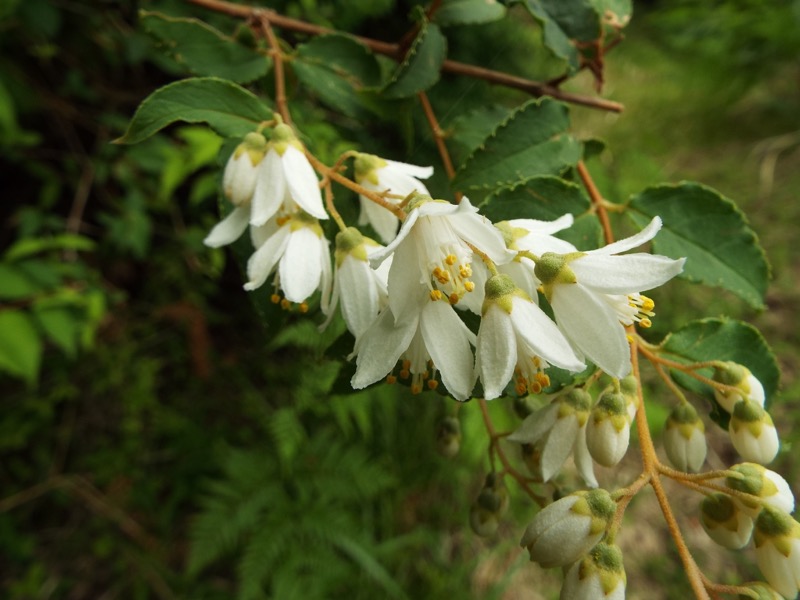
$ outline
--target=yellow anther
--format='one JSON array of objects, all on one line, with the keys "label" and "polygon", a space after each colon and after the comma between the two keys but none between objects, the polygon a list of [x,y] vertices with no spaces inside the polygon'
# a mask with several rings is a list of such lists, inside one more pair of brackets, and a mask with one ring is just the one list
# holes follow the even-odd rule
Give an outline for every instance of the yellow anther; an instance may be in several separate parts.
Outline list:
[{"label": "yellow anther", "polygon": [[520,381],[516,383],[515,387],[515,391],[516,391],[518,395],[524,395],[527,391],[527,386],[522,382]]},{"label": "yellow anther", "polygon": [[400,378],[404,379],[408,379],[410,377],[410,373],[409,370],[405,369],[401,369],[399,373]]},{"label": "yellow anther", "polygon": [[459,298],[458,294],[454,293],[451,293],[449,297],[449,301],[451,305],[453,305],[457,304],[460,298]]},{"label": "yellow anther", "polygon": [[536,356],[532,356],[531,359],[533,363],[536,367],[537,369],[541,367],[541,361],[540,357]]},{"label": "yellow anther", "polygon": [[459,268],[459,273],[462,278],[467,278],[472,276],[472,269],[470,264],[465,264],[467,265],[461,265]]},{"label": "yellow anther", "polygon": [[304,314],[308,312],[309,308],[308,304],[305,302],[301,302],[298,308],[300,313]]},{"label": "yellow anther", "polygon": [[634,340],[632,336],[630,335],[626,335],[626,340],[627,338],[628,343],[633,343]]},{"label": "yellow anther", "polygon": [[270,298],[272,303],[277,304],[281,301],[281,300],[280,296],[276,293],[273,293]]},{"label": "yellow anther", "polygon": [[411,387],[411,393],[415,395],[419,394],[422,390],[420,385],[416,384],[412,384]]},{"label": "yellow anther", "polygon": [[471,292],[474,290],[475,286],[474,282],[470,281],[468,281],[464,283],[464,288],[465,288],[467,292]]},{"label": "yellow anther", "polygon": [[434,277],[439,281],[439,283],[443,284],[447,283],[450,279],[450,275],[449,272],[445,271],[440,271],[440,273]]},{"label": "yellow anther", "polygon": [[535,376],[536,381],[544,388],[550,386],[550,379],[548,375],[542,372],[538,372]]},{"label": "yellow anther", "polygon": [[542,386],[538,381],[535,381],[530,383],[529,388],[532,394],[540,394],[543,388]]},{"label": "yellow anther", "polygon": [[654,301],[650,298],[642,295],[641,297],[642,305],[642,311],[652,311],[655,305]]},{"label": "yellow anther", "polygon": [[386,383],[389,384],[394,384],[397,382],[397,378],[393,374],[389,374],[386,378]]},{"label": "yellow anther", "polygon": [[431,290],[430,293],[430,298],[432,301],[436,301],[441,300],[443,295],[441,291],[437,289],[435,290]]},{"label": "yellow anther", "polygon": [[454,265],[457,261],[457,257],[453,254],[450,254],[445,257],[445,263],[450,266]]},{"label": "yellow anther", "polygon": [[280,305],[283,310],[289,310],[291,303],[285,298],[280,301]]},{"label": "yellow anther", "polygon": [[286,216],[281,216],[283,217],[277,217],[276,219],[276,223],[279,227],[283,225],[290,220],[290,217]]},{"label": "yellow anther", "polygon": [[643,328],[648,328],[652,326],[652,323],[650,319],[646,317],[645,317],[640,320],[639,325]]},{"label": "yellow anther", "polygon": [[428,389],[433,390],[437,388],[439,383],[436,379],[430,379],[427,381],[427,385]]}]

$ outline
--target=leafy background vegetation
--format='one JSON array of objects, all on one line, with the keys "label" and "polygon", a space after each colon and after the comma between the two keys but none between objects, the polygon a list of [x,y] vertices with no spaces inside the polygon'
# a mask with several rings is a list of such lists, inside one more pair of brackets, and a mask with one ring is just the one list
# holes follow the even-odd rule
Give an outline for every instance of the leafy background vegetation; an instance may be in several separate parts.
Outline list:
[{"label": "leafy background vegetation", "polygon": [[[337,394],[337,363],[322,358],[313,323],[295,315],[273,315],[269,325],[259,326],[259,309],[243,291],[236,254],[204,248],[200,242],[217,219],[216,200],[223,141],[203,127],[179,126],[134,147],[113,146],[142,97],[185,73],[139,26],[134,2],[8,0],[0,4],[0,164],[3,186],[0,277],[0,587],[7,598],[412,598],[416,597],[555,598],[558,586],[554,575],[530,566],[515,544],[532,505],[512,490],[514,510],[495,537],[480,539],[468,529],[468,513],[487,469],[485,434],[475,405],[459,410],[464,439],[459,457],[447,460],[436,453],[435,426],[455,405],[434,394],[410,397],[401,389],[385,387],[347,396]],[[650,184],[688,179],[709,184],[742,205],[769,254],[774,276],[765,311],[756,314],[732,297],[677,284],[656,298],[663,330],[701,315],[730,314],[756,322],[782,361],[784,400],[772,409],[785,443],[778,470],[795,483],[799,468],[790,451],[797,438],[792,400],[800,393],[796,307],[800,299],[798,245],[800,162],[798,3],[745,1],[700,4],[687,1],[639,4],[627,40],[607,57],[606,95],[627,105],[620,117],[573,108],[574,128],[586,137],[604,137],[608,147],[589,164],[609,200],[622,201]],[[438,164],[421,115],[410,108],[366,128],[322,108],[297,87],[294,108],[319,117],[317,128],[305,132],[325,160],[354,145],[420,164]],[[493,67],[542,80],[559,71],[543,54],[536,25],[521,18],[485,26],[448,29],[451,56],[467,61],[490,56]],[[290,15],[395,40],[405,32],[409,4],[391,1],[341,3],[305,0],[271,4]],[[643,571],[630,581],[629,597],[686,597],[664,532],[641,523],[622,530],[623,544],[651,550],[629,559]],[[431,95],[446,128],[451,105],[467,108],[519,100],[519,94],[455,76]],[[694,513],[682,521],[709,568],[733,578],[734,569],[757,577],[746,556],[704,552]],[[195,15],[183,2],[142,2],[142,8]],[[658,522],[641,499],[630,515]],[[235,25],[218,15],[208,20],[231,33]],[[568,88],[589,89],[591,82],[581,74]],[[718,461],[730,463],[725,444],[717,444]],[[600,475],[625,482],[625,471]],[[505,406],[495,406],[498,422],[505,418]],[[653,410],[655,429],[665,416]]]}]

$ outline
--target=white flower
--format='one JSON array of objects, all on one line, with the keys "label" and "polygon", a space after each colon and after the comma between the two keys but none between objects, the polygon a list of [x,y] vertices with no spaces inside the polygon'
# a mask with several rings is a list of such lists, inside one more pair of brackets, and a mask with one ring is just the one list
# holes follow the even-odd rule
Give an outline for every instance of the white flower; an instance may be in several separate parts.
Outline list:
[{"label": "white flower", "polygon": [[443,383],[452,396],[461,401],[468,400],[474,384],[473,358],[471,347],[475,342],[475,336],[460,319],[448,301],[434,300],[436,295],[417,283],[405,291],[409,305],[403,317],[398,319],[393,311],[390,303],[356,342],[355,350],[357,369],[350,383],[354,389],[361,389],[390,374],[398,361],[402,361],[400,377],[411,378],[411,390],[415,393],[422,392],[422,382],[427,380],[430,388],[436,387],[435,372],[439,371]]},{"label": "white flower", "polygon": [[[433,167],[424,167],[382,159],[378,156],[359,153],[355,160],[355,179],[358,184],[371,191],[378,193],[388,192],[400,196],[405,197],[415,191],[426,196],[430,195],[426,187],[419,179],[426,179],[432,175]],[[399,220],[392,212],[360,195],[360,208],[359,225],[371,225],[383,242],[388,244],[396,236]],[[390,203],[394,201],[387,198]]]},{"label": "white flower", "polygon": [[357,229],[350,227],[336,235],[335,268],[331,301],[326,310],[328,318],[321,328],[327,327],[340,302],[342,314],[349,330],[356,339],[368,328],[388,301],[387,290],[388,269],[391,264],[390,260],[385,261],[378,270],[370,268],[368,257],[384,247],[363,236]]},{"label": "white flower", "polygon": [[423,197],[412,201],[406,208],[409,212],[396,238],[384,249],[371,257],[371,262],[375,267],[393,253],[394,259],[390,269],[388,282],[389,304],[396,320],[406,319],[408,313],[416,310],[415,296],[408,292],[422,285],[431,292],[439,292],[452,304],[457,304],[471,294],[478,292],[482,303],[483,289],[478,290],[472,278],[473,253],[470,246],[476,247],[485,254],[496,264],[508,262],[513,257],[507,251],[501,235],[464,197],[458,205]]},{"label": "white flower", "polygon": [[701,504],[701,523],[705,531],[714,542],[728,549],[739,549],[745,546],[750,539],[754,526],[752,518],[742,510],[727,494],[715,493],[704,498]]},{"label": "white flower", "polygon": [[527,528],[519,544],[529,550],[531,561],[535,561],[545,568],[568,565],[576,561],[598,543],[603,536],[616,510],[616,504],[605,489],[576,492],[549,505],[539,512]]},{"label": "white flower", "polygon": [[725,362],[715,367],[713,380],[734,388],[734,390],[714,390],[715,399],[727,412],[732,413],[736,404],[741,400],[747,399],[763,406],[765,402],[765,392],[762,384],[746,367],[732,362]]},{"label": "white flower", "polygon": [[545,295],[552,306],[557,322],[573,345],[605,372],[617,378],[624,378],[631,369],[628,343],[624,327],[638,320],[646,324],[653,307],[652,301],[638,293],[659,286],[681,272],[685,259],[675,260],[662,256],[640,253],[621,256],[615,255],[636,247],[652,239],[661,227],[661,220],[657,217],[640,233],[602,248],[583,253],[561,254],[545,252],[536,264],[535,273],[543,285]]},{"label": "white flower", "polygon": [[762,464],[768,464],[776,457],[780,444],[777,431],[769,414],[755,401],[745,399],[737,402],[733,410],[729,424],[729,433],[733,446],[745,460]]},{"label": "white flower", "polygon": [[594,475],[593,467],[586,441],[586,424],[588,420],[592,401],[588,393],[584,390],[576,388],[560,396],[551,404],[527,416],[517,430],[508,437],[509,441],[532,445],[536,444],[539,449],[537,470],[542,481],[548,481],[560,470],[571,451],[579,472],[588,486],[594,488],[598,485]]},{"label": "white flower", "polygon": [[330,292],[332,278],[329,249],[329,244],[317,220],[301,211],[293,216],[273,219],[263,226],[251,230],[253,242],[257,249],[247,262],[248,282],[244,285],[245,290],[252,291],[263,285],[274,270],[279,269],[276,284],[283,292],[286,300],[296,303],[303,303],[319,288],[322,292],[322,306],[325,311]]},{"label": "white flower", "polygon": [[583,370],[586,365],[576,357],[574,352],[556,325],[523,291],[519,289],[508,275],[495,275],[488,280],[485,286],[485,297],[477,340],[476,369],[480,374],[486,400],[500,396],[516,371],[516,384],[518,393],[537,393],[550,384],[543,370],[551,364],[575,372]]},{"label": "white flower", "polygon": [[626,576],[623,565],[622,554],[618,546],[600,542],[583,558],[572,565],[566,573],[559,600],[625,600]]},{"label": "white flower", "polygon": [[691,404],[681,403],[673,409],[667,420],[663,440],[667,456],[670,462],[676,469],[686,472],[699,472],[706,458],[707,448],[704,423],[699,417],[696,410]]},{"label": "white flower", "polygon": [[204,244],[210,247],[220,247],[234,242],[243,234],[250,220],[250,204],[255,189],[258,166],[262,161],[266,151],[267,141],[261,133],[251,132],[243,140],[229,158],[223,173],[223,191],[226,197],[235,207],[221,222],[216,225],[204,240]]},{"label": "white flower", "polygon": [[764,507],[756,520],[754,537],[757,563],[767,582],[785,598],[789,600],[796,598],[800,587],[800,523],[791,518],[787,513],[771,507]]},{"label": "white flower", "polygon": [[622,458],[628,449],[630,434],[630,419],[625,398],[622,393],[611,390],[602,393],[591,413],[587,426],[586,438],[589,451],[593,459],[600,464],[607,467],[615,466]]},{"label": "white flower", "polygon": [[731,474],[725,479],[725,483],[728,488],[751,495],[752,499],[739,496],[734,497],[734,501],[746,513],[755,518],[763,506],[767,505],[785,512],[790,513],[794,511],[795,501],[792,491],[787,481],[779,474],[755,463],[742,463],[729,468]]},{"label": "white flower", "polygon": [[318,219],[327,219],[328,216],[324,209],[317,175],[305,155],[302,144],[297,139],[291,127],[285,124],[279,124],[274,128],[266,155],[259,165],[256,183],[253,194],[250,221],[251,225],[258,226],[264,225],[275,215],[283,216],[292,214],[299,209]]}]

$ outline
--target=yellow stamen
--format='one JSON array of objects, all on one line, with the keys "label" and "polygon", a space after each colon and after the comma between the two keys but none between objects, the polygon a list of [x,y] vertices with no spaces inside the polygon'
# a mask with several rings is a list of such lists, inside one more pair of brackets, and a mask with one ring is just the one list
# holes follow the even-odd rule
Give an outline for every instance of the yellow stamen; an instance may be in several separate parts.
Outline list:
[{"label": "yellow stamen", "polygon": [[299,306],[299,312],[303,314],[307,313],[309,309],[309,305],[305,302],[301,302]]},{"label": "yellow stamen", "polygon": [[442,292],[438,290],[432,290],[430,293],[430,299],[433,301],[437,301],[442,299]]},{"label": "yellow stamen", "polygon": [[650,319],[646,317],[645,317],[640,320],[639,325],[643,328],[648,328],[652,326],[652,323]]},{"label": "yellow stamen", "polygon": [[451,293],[449,297],[449,301],[451,305],[454,305],[458,303],[459,299],[459,295],[455,293]]},{"label": "yellow stamen", "polygon": [[394,384],[397,382],[397,378],[393,374],[389,374],[386,378],[386,383],[389,384]]},{"label": "yellow stamen", "polygon": [[277,293],[273,293],[270,298],[272,303],[277,304],[281,301],[281,297]]},{"label": "yellow stamen", "polygon": [[467,292],[471,292],[474,290],[475,286],[474,282],[470,281],[468,281],[464,283],[464,288],[465,288]]},{"label": "yellow stamen", "polygon": [[439,382],[437,380],[433,379],[429,379],[427,382],[427,387],[431,390],[435,390],[438,386]]},{"label": "yellow stamen", "polygon": [[280,301],[280,305],[283,310],[289,310],[291,303],[285,298]]},{"label": "yellow stamen", "polygon": [[454,265],[457,261],[457,257],[453,254],[448,254],[445,258],[445,263],[450,266]]}]

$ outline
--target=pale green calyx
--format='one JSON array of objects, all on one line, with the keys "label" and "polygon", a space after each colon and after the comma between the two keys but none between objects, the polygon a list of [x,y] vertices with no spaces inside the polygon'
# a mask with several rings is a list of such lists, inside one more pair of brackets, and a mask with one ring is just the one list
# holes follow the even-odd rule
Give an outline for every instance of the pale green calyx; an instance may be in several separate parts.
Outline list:
[{"label": "pale green calyx", "polygon": [[300,210],[291,217],[291,221],[289,225],[291,231],[296,231],[304,227],[311,229],[318,237],[322,238],[324,235],[322,228],[319,224],[319,220],[304,211]]},{"label": "pale green calyx", "polygon": [[271,145],[279,155],[283,155],[290,144],[302,152],[303,147],[297,138],[291,126],[284,123],[280,123],[272,130],[271,139]]},{"label": "pale green calyx", "polygon": [[637,378],[633,375],[629,375],[619,381],[620,391],[623,395],[628,396],[636,396],[638,402],[638,382]]},{"label": "pale green calyx", "polygon": [[759,513],[755,523],[755,537],[756,545],[760,546],[767,538],[800,537],[800,526],[787,512],[765,505]]},{"label": "pale green calyx", "polygon": [[771,495],[777,492],[777,488],[773,482],[765,477],[766,470],[763,466],[753,463],[743,463],[734,466],[729,470],[734,473],[726,478],[726,485],[731,489],[756,496]]},{"label": "pale green calyx", "polygon": [[674,407],[669,416],[668,421],[668,427],[670,422],[679,425],[689,424],[693,425],[699,422],[701,430],[705,430],[696,410],[692,405],[687,402],[684,402]]},{"label": "pale green calyx", "polygon": [[583,580],[593,575],[598,577],[604,594],[608,595],[617,588],[620,583],[625,584],[626,580],[621,550],[617,546],[601,542],[592,549],[587,557],[582,561],[579,571],[579,578]]},{"label": "pale green calyx", "polygon": [[560,396],[557,401],[559,404],[558,418],[563,418],[571,415],[576,414],[578,418],[579,425],[583,426],[587,420],[592,404],[592,399],[590,394],[581,388],[576,388]]},{"label": "pale green calyx", "polygon": [[604,542],[600,542],[591,550],[590,555],[595,565],[603,570],[618,573],[624,573],[623,558],[621,550],[618,546],[610,544]]},{"label": "pale green calyx", "polygon": [[735,519],[738,509],[732,500],[728,495],[720,493],[716,493],[704,498],[701,504],[701,518],[709,525],[713,523],[723,524]]},{"label": "pale green calyx", "polygon": [[737,420],[746,423],[752,423],[761,422],[767,420],[771,423],[771,419],[766,411],[756,402],[746,399],[744,399],[736,403],[733,410],[732,417]]},{"label": "pale green calyx", "polygon": [[715,365],[713,380],[723,384],[731,386],[738,386],[749,375],[749,371],[743,366],[733,362],[726,362],[716,366]]},{"label": "pale green calyx", "polygon": [[365,180],[374,185],[378,185],[379,181],[376,171],[388,165],[387,161],[375,155],[362,153],[357,153],[354,162],[355,178],[357,183],[361,183]]},{"label": "pale green calyx", "polygon": [[365,243],[365,238],[357,228],[353,227],[349,227],[344,230],[337,233],[335,238],[336,256],[337,263],[339,266],[346,257],[350,255],[359,260],[366,262],[368,259]]},{"label": "pale green calyx", "polygon": [[557,283],[576,283],[577,279],[573,271],[568,267],[568,263],[584,254],[582,253],[560,254],[549,252],[545,252],[536,263],[534,273],[544,286],[550,286]]},{"label": "pale green calyx", "polygon": [[438,203],[452,204],[444,200],[438,199],[434,199],[427,195],[421,194],[415,191],[410,194],[406,203],[404,209],[407,214],[410,213],[417,208],[428,202],[440,202]]},{"label": "pale green calyx", "polygon": [[587,492],[575,492],[580,497],[571,508],[571,512],[579,515],[591,517],[590,534],[596,534],[605,530],[616,512],[616,504],[606,489],[598,488]]},{"label": "pale green calyx", "polygon": [[489,307],[494,303],[508,314],[511,314],[513,306],[512,300],[515,296],[530,301],[530,299],[524,291],[520,289],[509,275],[503,274],[498,274],[490,277],[484,285],[485,294],[484,301],[482,305],[482,314],[485,314]]},{"label": "pale green calyx", "polygon": [[263,158],[267,149],[267,140],[260,132],[251,132],[246,135],[241,143],[237,147],[234,153],[234,158],[239,158],[243,153],[247,153],[253,166],[257,165]]},{"label": "pale green calyx", "polygon": [[518,227],[514,227],[507,221],[502,221],[494,224],[495,228],[498,229],[502,236],[507,247],[513,250],[517,250],[516,241],[528,235],[529,233],[526,229]]}]

